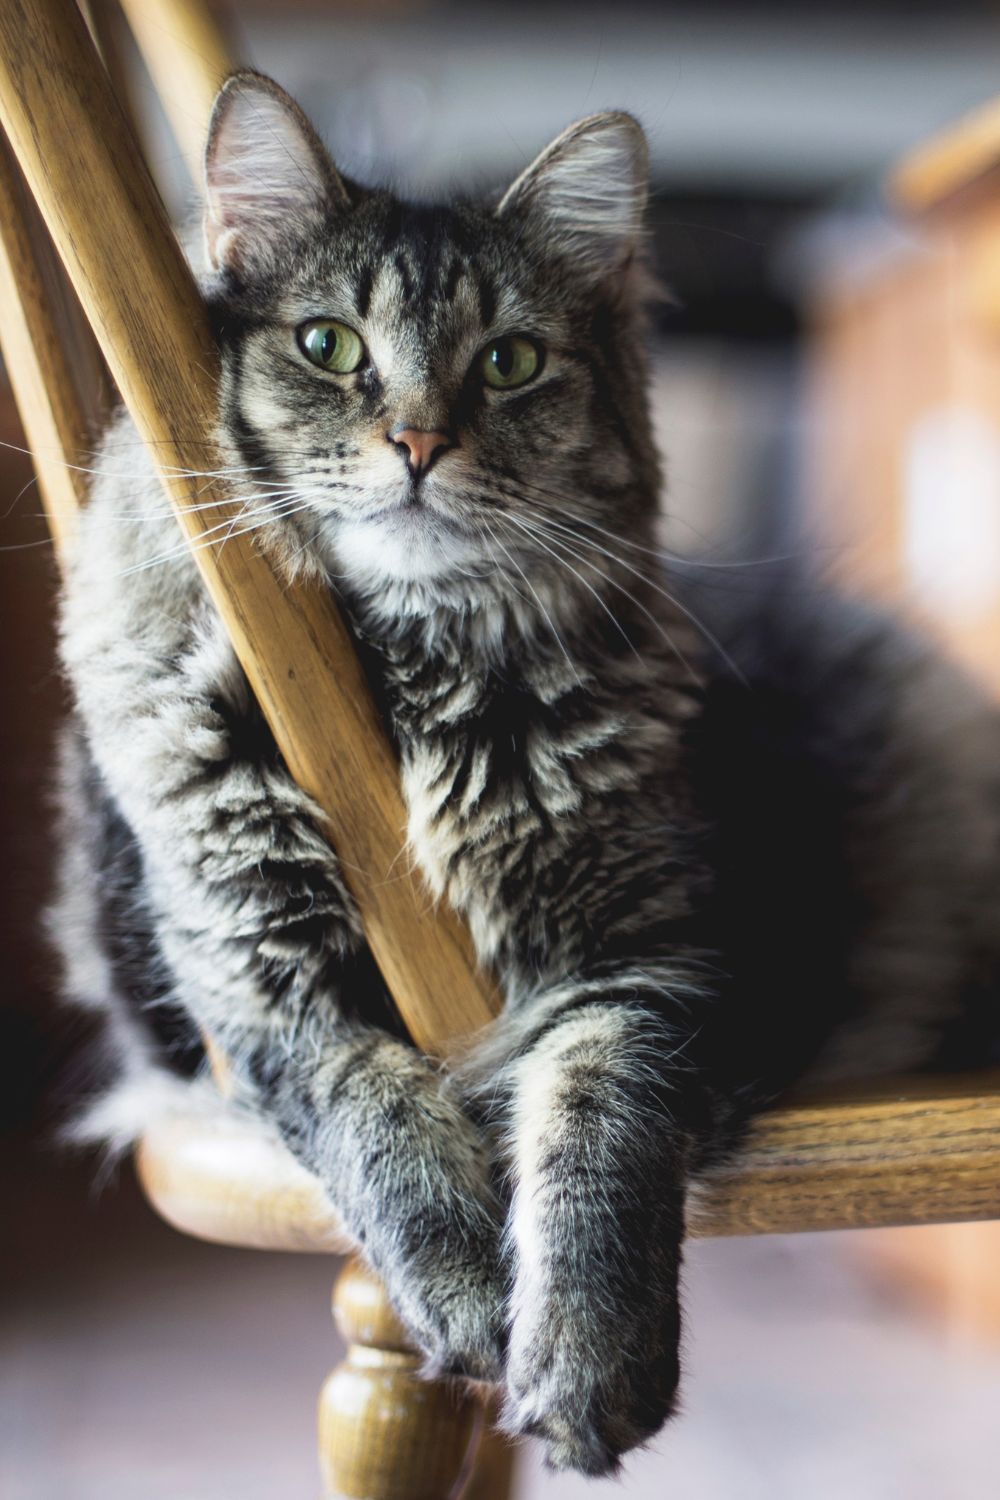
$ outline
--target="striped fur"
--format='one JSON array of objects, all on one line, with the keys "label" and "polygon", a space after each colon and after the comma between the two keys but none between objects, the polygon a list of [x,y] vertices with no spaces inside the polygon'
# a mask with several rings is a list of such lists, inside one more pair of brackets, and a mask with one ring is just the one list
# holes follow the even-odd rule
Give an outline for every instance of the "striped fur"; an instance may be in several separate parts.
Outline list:
[{"label": "striped fur", "polygon": [[[673,1410],[678,1376],[678,1283],[687,1191],[735,1148],[750,1117],[806,1069],[919,1064],[962,1043],[982,1054],[996,1028],[997,717],[955,673],[890,627],[780,575],[696,599],[657,555],[653,529],[661,481],[647,414],[643,343],[645,143],[627,115],[596,116],[565,133],[499,202],[416,208],[340,178],[298,110],[267,79],[239,74],[221,93],[209,139],[206,290],[224,365],[219,434],[235,496],[233,526],[256,529],[288,575],[324,578],[348,615],[399,751],[413,856],[433,893],[459,909],[506,992],[506,1015],[447,1077],[406,1044],[366,947],[334,854],[274,748],[126,416],[106,432],[70,569],[62,615],[62,653],[78,710],[64,776],[68,860],[59,921],[71,992],[108,1012],[123,1086],[97,1104],[93,1130],[123,1136],[172,1091],[156,1081],[191,1069],[198,1025],[212,1031],[233,1059],[244,1105],[260,1112],[325,1184],[428,1355],[428,1368],[503,1381],[509,1430],[540,1434],[554,1464],[603,1474]],[[323,316],[358,331],[368,354],[356,373],[328,374],[304,358],[295,328]],[[529,336],[544,353],[537,378],[516,390],[486,388],[477,357],[493,338]],[[401,426],[447,432],[455,443],[416,484],[390,435]]]}]

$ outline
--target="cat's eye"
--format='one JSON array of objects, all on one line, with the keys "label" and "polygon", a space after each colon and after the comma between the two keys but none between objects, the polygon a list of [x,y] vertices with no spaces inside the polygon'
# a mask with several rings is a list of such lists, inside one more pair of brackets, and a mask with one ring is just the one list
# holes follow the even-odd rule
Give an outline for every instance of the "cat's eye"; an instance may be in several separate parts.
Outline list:
[{"label": "cat's eye", "polygon": [[316,319],[301,325],[297,330],[297,340],[304,355],[319,368],[337,374],[348,374],[358,369],[365,357],[365,347],[360,337],[353,329],[338,321],[326,319]]},{"label": "cat's eye", "polygon": [[521,336],[507,336],[494,340],[479,355],[479,368],[485,383],[494,389],[510,389],[522,386],[535,377],[541,368],[542,360],[541,349],[532,340]]}]

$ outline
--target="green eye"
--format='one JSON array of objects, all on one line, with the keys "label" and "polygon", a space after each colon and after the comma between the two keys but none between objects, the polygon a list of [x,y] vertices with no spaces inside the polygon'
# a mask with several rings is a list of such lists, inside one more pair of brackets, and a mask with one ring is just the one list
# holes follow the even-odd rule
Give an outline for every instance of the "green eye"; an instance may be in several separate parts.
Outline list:
[{"label": "green eye", "polygon": [[510,389],[524,385],[538,373],[541,367],[542,360],[540,348],[529,339],[517,335],[497,339],[486,347],[479,357],[479,365],[485,384],[498,389]]},{"label": "green eye", "polygon": [[307,358],[319,368],[338,374],[351,373],[359,367],[365,356],[365,347],[359,335],[345,324],[332,320],[317,319],[301,325],[297,331],[299,346]]}]

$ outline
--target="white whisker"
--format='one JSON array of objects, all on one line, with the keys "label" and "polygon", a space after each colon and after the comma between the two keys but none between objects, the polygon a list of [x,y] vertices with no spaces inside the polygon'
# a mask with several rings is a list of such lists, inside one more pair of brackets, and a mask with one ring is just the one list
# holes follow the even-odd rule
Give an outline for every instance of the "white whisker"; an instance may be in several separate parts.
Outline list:
[{"label": "white whisker", "polygon": [[[550,534],[549,539],[561,554],[568,553],[596,573],[633,603],[649,621],[682,666],[696,684],[701,685],[703,680],[671,635],[649,609],[627,589],[602,570],[590,559],[571,548],[564,542]],[[576,576],[588,589],[612,620],[638,659],[642,659],[631,639],[600,595],[572,566],[564,557],[551,552],[552,556]],[[536,543],[547,551],[552,551],[541,538],[541,534],[522,518],[509,517],[525,531]]]},{"label": "white whisker", "polygon": [[[747,685],[745,676],[735,661],[716,636],[697,615],[672,593],[662,587],[646,574],[622,558],[563,524],[546,517],[544,523],[548,527],[572,536],[580,545],[599,552],[637,578],[662,597],[683,615],[715,650],[742,684]],[[614,587],[618,588],[642,608],[640,602],[621,585],[607,575],[602,573]],[[542,518],[536,518],[535,524],[539,524]],[[583,561],[579,553],[572,553]],[[595,563],[588,563],[597,571]],[[549,530],[550,540],[554,540]]]},{"label": "white whisker", "polygon": [[[298,501],[294,497],[251,517],[247,515],[243,524],[244,517],[240,515],[225,520],[210,528],[192,540],[182,539],[177,546],[125,569],[118,576],[129,576],[209,547],[222,544],[234,534],[234,527],[239,528],[236,534],[245,535],[260,529],[276,520],[283,520],[292,515],[312,507],[312,500]],[[214,535],[220,531],[225,532],[223,536]]]},{"label": "white whisker", "polygon": [[578,682],[582,687],[582,680],[566,646],[540,596],[529,578],[513,556],[495,534],[489,524],[484,522],[493,540],[501,549],[527,585],[537,604],[553,636]]},{"label": "white whisker", "polygon": [[522,518],[507,515],[504,519],[514,524],[531,537],[551,556],[575,576],[591,594],[601,608],[608,616],[637,659],[642,659],[633,641],[607,604],[593,587],[564,557],[559,556],[546,545],[538,531]]}]

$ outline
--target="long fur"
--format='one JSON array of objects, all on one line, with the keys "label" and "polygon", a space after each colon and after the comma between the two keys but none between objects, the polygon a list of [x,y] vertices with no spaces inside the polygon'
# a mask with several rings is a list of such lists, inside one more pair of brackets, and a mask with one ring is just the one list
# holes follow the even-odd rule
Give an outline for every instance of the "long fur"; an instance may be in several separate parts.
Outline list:
[{"label": "long fur", "polygon": [[[240,74],[221,93],[209,141],[206,292],[224,367],[218,432],[237,526],[256,530],[287,573],[325,578],[348,617],[399,751],[412,854],[433,893],[461,911],[506,994],[505,1016],[448,1077],[417,1055],[403,1037],[314,807],[288,776],[125,415],[108,427],[72,558],[62,615],[62,654],[77,706],[65,781],[67,990],[110,1015],[122,1088],[90,1118],[114,1135],[163,1098],[164,1075],[198,1080],[198,1027],[214,1035],[233,1061],[244,1106],[259,1111],[325,1186],[428,1354],[428,1368],[503,1381],[507,1427],[543,1436],[553,1463],[603,1474],[673,1410],[678,1377],[678,1279],[688,1190],[737,1148],[747,1122],[803,1071],[918,1065],[965,1047],[981,1057],[996,1031],[999,723],[974,690],[918,643],[799,577],[742,575],[739,590],[692,592],[655,550],[660,474],[648,419],[643,341],[645,145],[629,116],[596,116],[563,135],[499,202],[418,209],[340,178],[297,109],[269,81]],[[368,353],[356,373],[331,375],[305,359],[295,328],[323,316],[356,328]],[[540,373],[521,389],[487,389],[479,358],[492,339],[518,334],[542,350]],[[388,434],[402,426],[449,433],[456,443],[417,484]]]}]

